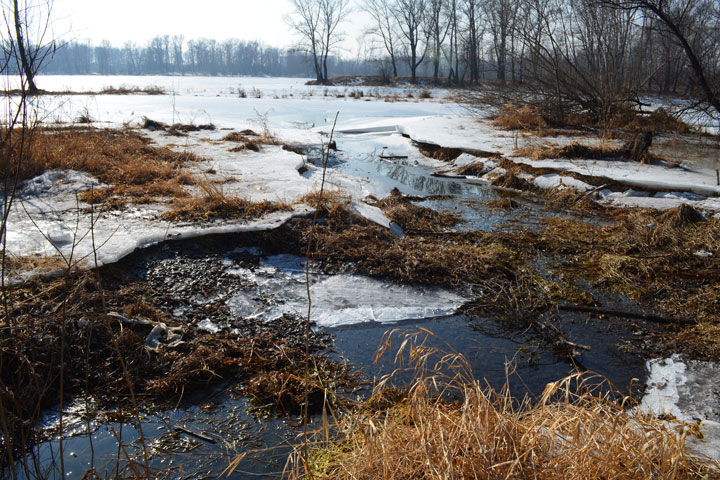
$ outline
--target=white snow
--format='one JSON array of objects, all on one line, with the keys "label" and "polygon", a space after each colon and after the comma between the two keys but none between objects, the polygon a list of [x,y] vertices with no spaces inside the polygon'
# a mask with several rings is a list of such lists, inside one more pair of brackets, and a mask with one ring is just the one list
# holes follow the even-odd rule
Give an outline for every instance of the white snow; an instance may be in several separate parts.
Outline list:
[{"label": "white snow", "polygon": [[579,191],[584,192],[592,189],[592,186],[575,178],[556,174],[547,174],[536,177],[531,181],[539,187],[545,189],[551,189],[560,187],[565,188],[569,187]]},{"label": "white snow", "polygon": [[[344,87],[306,87],[303,79],[195,77],[161,77],[43,76],[38,79],[42,89],[100,90],[108,85],[161,86],[173,95],[88,95],[39,97],[32,99],[43,122],[66,122],[87,112],[98,126],[138,125],[144,117],[168,123],[214,123],[220,129],[194,133],[187,138],[167,137],[161,132],[146,133],[159,144],[192,151],[211,159],[194,166],[196,176],[222,182],[222,193],[254,200],[293,202],[319,186],[320,169],[311,165],[303,176],[296,171],[303,161],[302,156],[269,145],[260,153],[229,152],[229,143],[217,141],[231,129],[269,130],[285,142],[311,144],[326,142],[336,113],[340,112],[335,135],[342,150],[344,141],[351,150],[337,153],[339,158],[351,162],[354,155],[400,156],[407,165],[440,170],[449,166],[446,162],[425,158],[411,142],[416,141],[444,146],[497,152],[509,157],[518,145],[536,141],[521,134],[497,130],[487,120],[478,120],[453,103],[438,101],[435,93],[431,101],[406,101],[390,103],[373,98],[369,101],[335,97],[332,92],[343,91]],[[93,234],[100,264],[113,262],[136,249],[170,238],[184,238],[212,233],[273,228],[307,208],[296,206],[294,213],[280,213],[250,222],[213,222],[205,224],[173,224],[157,219],[168,207],[162,204],[149,204],[98,215],[91,233],[88,206],[77,202],[75,193],[100,182],[84,173],[52,171],[24,184],[10,216],[6,240],[10,255],[63,255],[78,260],[91,259]],[[591,187],[562,173],[566,171],[605,177],[628,184],[628,192],[600,193],[602,200],[612,205],[669,208],[687,202],[713,215],[720,215],[720,191],[714,171],[707,167],[670,169],[660,166],[614,161],[580,160],[533,160],[518,158],[534,166],[557,169],[557,173],[531,179],[544,188],[564,186],[586,191]],[[332,168],[328,173],[326,188],[345,190],[357,203],[368,195],[382,198],[392,187],[392,183],[341,173]],[[491,176],[500,172],[493,159],[479,159],[465,153],[450,166],[457,168],[478,161],[484,162]],[[402,233],[371,209],[360,205],[358,213]],[[632,191],[638,186],[659,189],[661,193],[643,197]],[[239,88],[257,93],[240,99]],[[402,89],[387,89],[382,92],[401,93]],[[557,138],[552,141],[569,142],[576,139]],[[213,168],[215,174],[204,173]]]},{"label": "white snow", "polygon": [[670,416],[687,423],[698,423],[703,438],[689,437],[687,447],[692,451],[720,461],[720,420],[720,397],[718,393],[720,378],[720,366],[715,363],[688,360],[677,354],[669,358],[652,360],[647,363],[649,374],[646,383],[647,387],[638,409],[658,415]]}]

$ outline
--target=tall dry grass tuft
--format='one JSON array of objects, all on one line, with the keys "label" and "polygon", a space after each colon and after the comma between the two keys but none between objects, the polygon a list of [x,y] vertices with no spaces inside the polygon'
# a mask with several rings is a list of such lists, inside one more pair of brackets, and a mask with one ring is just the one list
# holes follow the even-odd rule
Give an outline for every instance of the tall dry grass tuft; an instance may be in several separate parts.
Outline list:
[{"label": "tall dry grass tuft", "polygon": [[[52,169],[72,169],[92,174],[105,183],[120,184],[141,184],[157,179],[168,179],[176,175],[180,164],[200,160],[196,155],[180,152],[174,152],[167,148],[149,146],[146,139],[134,132],[122,130],[100,130],[84,128],[71,128],[56,130],[47,129],[38,131],[32,138],[32,154],[21,165],[0,163],[0,177],[7,178],[17,175],[22,179],[30,178]],[[12,135],[21,135],[15,131]]]},{"label": "tall dry grass tuft", "polygon": [[[496,392],[474,378],[466,359],[454,352],[447,354],[427,345],[429,331],[399,335],[400,346],[395,358],[405,360],[408,364],[382,380],[364,406],[352,412],[339,424],[337,438],[328,442],[327,426],[320,436],[324,439],[314,445],[309,470],[301,473],[313,478],[394,479],[576,479],[719,478],[720,471],[687,454],[683,448],[688,429],[676,430],[646,415],[628,413],[633,400],[621,395],[597,375],[578,373],[548,385],[538,402],[513,400],[506,388]],[[391,383],[397,372],[410,368],[415,378],[405,396],[399,396]],[[380,355],[389,349],[393,332],[389,332]]]},{"label": "tall dry grass tuft", "polygon": [[213,219],[228,219],[232,218],[241,219],[257,218],[269,213],[292,210],[291,206],[284,203],[267,201],[255,202],[245,199],[225,195],[218,185],[205,181],[198,184],[202,191],[202,195],[184,198],[178,198],[174,200],[175,207],[162,215],[163,219],[173,221],[207,221]]}]

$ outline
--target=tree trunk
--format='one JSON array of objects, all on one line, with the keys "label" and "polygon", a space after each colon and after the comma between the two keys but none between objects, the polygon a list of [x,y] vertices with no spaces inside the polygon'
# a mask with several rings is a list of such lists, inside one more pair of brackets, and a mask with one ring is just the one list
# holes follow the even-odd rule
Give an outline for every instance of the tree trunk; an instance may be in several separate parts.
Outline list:
[{"label": "tree trunk", "polygon": [[27,91],[29,95],[36,95],[38,91],[37,87],[34,82],[34,73],[32,69],[32,63],[28,55],[23,37],[23,27],[20,20],[18,0],[13,0],[13,10],[15,27],[17,48],[20,59],[22,71],[24,72],[28,84]]}]

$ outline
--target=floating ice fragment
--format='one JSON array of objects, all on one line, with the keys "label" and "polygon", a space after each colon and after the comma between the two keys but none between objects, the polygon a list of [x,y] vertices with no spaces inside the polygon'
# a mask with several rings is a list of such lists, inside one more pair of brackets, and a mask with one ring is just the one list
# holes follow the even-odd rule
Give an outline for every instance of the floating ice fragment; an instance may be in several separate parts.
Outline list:
[{"label": "floating ice fragment", "polygon": [[206,318],[198,323],[197,326],[198,330],[205,331],[209,333],[217,333],[222,329],[218,325],[213,322],[208,318]]},{"label": "floating ice fragment", "polygon": [[54,225],[48,230],[47,234],[48,238],[53,244],[58,245],[65,245],[73,242],[73,235],[71,231],[65,227],[61,225]]}]

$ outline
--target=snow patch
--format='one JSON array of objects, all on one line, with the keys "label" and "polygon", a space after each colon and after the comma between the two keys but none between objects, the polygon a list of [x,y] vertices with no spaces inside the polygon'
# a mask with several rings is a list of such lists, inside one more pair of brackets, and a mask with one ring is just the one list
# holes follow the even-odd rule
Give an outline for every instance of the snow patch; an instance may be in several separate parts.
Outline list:
[{"label": "snow patch", "polygon": [[686,445],[692,451],[720,461],[720,420],[720,367],[717,363],[688,360],[676,354],[668,358],[650,360],[647,364],[649,375],[646,382],[647,388],[638,409],[660,416],[672,416],[683,422],[699,424],[702,438],[689,437]]}]

